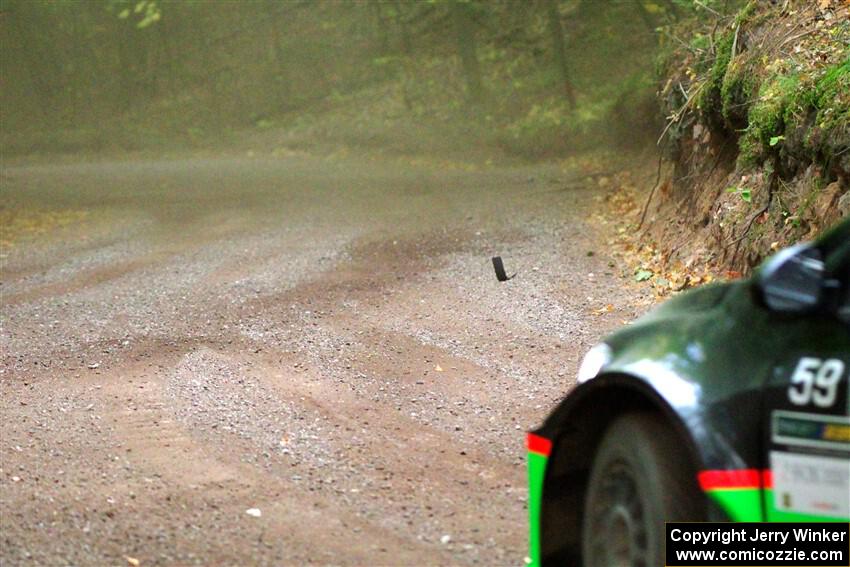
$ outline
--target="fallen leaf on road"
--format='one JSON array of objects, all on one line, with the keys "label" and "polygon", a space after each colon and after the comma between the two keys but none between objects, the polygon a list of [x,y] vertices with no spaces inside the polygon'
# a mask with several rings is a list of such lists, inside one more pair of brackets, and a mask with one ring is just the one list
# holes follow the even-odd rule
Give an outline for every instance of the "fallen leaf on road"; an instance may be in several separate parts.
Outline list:
[{"label": "fallen leaf on road", "polygon": [[613,312],[614,308],[613,304],[608,304],[592,311],[592,314],[597,315],[604,315],[602,314]]},{"label": "fallen leaf on road", "polygon": [[125,556],[125,558],[128,564],[134,567],[138,567],[140,564],[140,560],[136,558],[129,556]]}]

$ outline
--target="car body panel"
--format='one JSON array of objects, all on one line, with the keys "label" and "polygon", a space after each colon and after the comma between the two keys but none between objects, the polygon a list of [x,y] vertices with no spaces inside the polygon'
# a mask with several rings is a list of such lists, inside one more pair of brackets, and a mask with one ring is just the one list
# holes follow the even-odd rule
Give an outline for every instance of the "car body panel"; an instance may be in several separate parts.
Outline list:
[{"label": "car body panel", "polygon": [[529,486],[529,495],[528,499],[529,507],[530,532],[529,537],[529,557],[536,558],[539,564],[540,552],[540,537],[539,526],[540,508],[546,467],[552,446],[551,441],[543,437],[530,433],[527,436],[527,446],[528,454],[527,459]]},{"label": "car body panel", "polygon": [[[830,470],[821,482],[845,483],[849,481],[837,467],[850,466],[850,396],[847,373],[850,368],[850,324],[827,312],[791,315],[770,311],[756,300],[754,279],[704,287],[678,296],[604,340],[613,353],[596,377],[575,387],[540,427],[529,435],[529,447],[550,441],[548,453],[529,453],[530,562],[540,565],[547,491],[556,480],[552,464],[561,450],[569,451],[568,438],[581,434],[581,416],[587,404],[619,400],[634,393],[663,415],[678,432],[698,474],[698,483],[720,514],[712,518],[739,521],[765,521],[848,520],[844,506],[830,506],[807,493],[795,475],[810,474],[825,463]],[[788,390],[801,361],[812,359],[842,365],[842,374],[829,407],[790,403]],[[826,253],[826,263],[832,271],[840,270],[847,290],[850,286],[850,220],[822,240]],[[782,426],[820,439],[791,441],[775,433],[774,421],[785,416]],[[829,418],[830,423],[818,425],[818,419],[801,420],[801,413]],[[781,467],[779,480],[775,479],[771,465]],[[782,485],[781,491],[774,490],[776,481]]]}]

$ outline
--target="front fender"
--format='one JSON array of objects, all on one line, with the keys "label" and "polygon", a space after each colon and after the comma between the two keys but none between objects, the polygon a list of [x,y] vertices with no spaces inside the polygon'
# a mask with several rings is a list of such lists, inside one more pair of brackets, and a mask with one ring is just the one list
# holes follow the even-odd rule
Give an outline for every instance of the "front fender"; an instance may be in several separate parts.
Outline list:
[{"label": "front fender", "polygon": [[575,388],[560,404],[541,428],[529,434],[528,441],[529,504],[530,526],[530,557],[534,565],[557,564],[580,564],[581,524],[587,481],[596,450],[608,426],[617,416],[634,411],[650,411],[664,416],[688,447],[685,458],[694,458],[697,454],[693,449],[688,432],[677,418],[677,414],[649,384],[632,376],[618,373],[606,373]]},{"label": "front fender", "polygon": [[751,468],[747,463],[748,455],[743,455],[736,449],[741,439],[727,437],[727,432],[715,426],[714,421],[722,418],[722,407],[706,408],[702,406],[702,391],[698,383],[673,373],[667,365],[645,360],[625,365],[610,363],[600,375],[577,387],[564,399],[540,428],[529,434],[529,474],[530,556],[534,564],[579,561],[584,496],[591,466],[598,446],[608,426],[617,417],[629,412],[652,412],[663,418],[682,442],[683,457],[689,460],[701,486],[711,499],[707,514],[712,521],[730,519],[756,521],[762,520],[760,481],[750,490],[739,490],[753,481]]}]

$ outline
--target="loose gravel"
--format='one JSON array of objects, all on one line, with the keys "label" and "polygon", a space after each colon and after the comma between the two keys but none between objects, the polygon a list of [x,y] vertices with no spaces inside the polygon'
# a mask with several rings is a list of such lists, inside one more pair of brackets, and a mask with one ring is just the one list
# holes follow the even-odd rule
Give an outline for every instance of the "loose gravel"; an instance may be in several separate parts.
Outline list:
[{"label": "loose gravel", "polygon": [[[638,314],[633,290],[625,289],[592,222],[595,188],[563,189],[560,179],[576,175],[551,165],[453,170],[421,162],[232,155],[181,159],[8,167],[12,200],[35,208],[86,210],[81,224],[17,243],[2,265],[0,400],[4,421],[0,449],[0,546],[3,564],[229,564],[518,565],[525,555],[524,431],[536,425],[570,388],[581,354],[605,333]],[[490,256],[500,254],[516,278],[501,284],[493,277]]]}]

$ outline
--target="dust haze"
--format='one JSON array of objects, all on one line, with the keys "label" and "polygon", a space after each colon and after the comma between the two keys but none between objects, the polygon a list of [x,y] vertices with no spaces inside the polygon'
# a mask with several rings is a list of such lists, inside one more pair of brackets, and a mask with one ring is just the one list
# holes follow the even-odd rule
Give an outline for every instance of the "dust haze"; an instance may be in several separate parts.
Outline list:
[{"label": "dust haze", "polygon": [[[605,185],[624,162],[649,163],[648,181],[655,176],[656,142],[666,122],[656,103],[655,67],[662,49],[683,40],[664,31],[695,7],[681,1],[475,0],[356,2],[337,1],[1,0],[0,9],[2,83],[0,192],[2,441],[0,445],[0,563],[16,564],[148,565],[227,564],[519,565],[526,555],[525,431],[537,425],[571,385],[580,357],[600,336],[646,310],[652,293],[624,285],[599,224]],[[516,278],[499,284],[488,262],[498,253]],[[733,2],[705,2],[713,12],[732,9]]]}]

